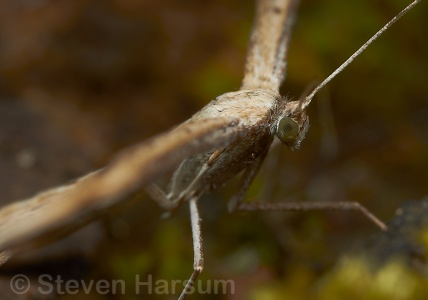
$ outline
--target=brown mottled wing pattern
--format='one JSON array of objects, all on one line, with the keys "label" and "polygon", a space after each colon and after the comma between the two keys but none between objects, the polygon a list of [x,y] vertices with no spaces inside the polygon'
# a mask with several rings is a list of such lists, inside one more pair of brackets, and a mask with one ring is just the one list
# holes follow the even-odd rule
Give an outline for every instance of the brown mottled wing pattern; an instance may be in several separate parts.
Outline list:
[{"label": "brown mottled wing pattern", "polygon": [[[143,185],[152,181],[177,165],[186,158],[201,153],[212,151],[218,148],[226,148],[234,142],[244,143],[258,138],[260,134],[264,135],[269,134],[269,126],[261,130],[260,123],[264,124],[275,110],[279,87],[285,76],[287,42],[290,37],[290,30],[297,0],[257,0],[257,14],[250,42],[243,83],[240,91],[222,95],[208,105],[188,121],[171,131],[122,152],[108,167],[90,174],[74,183],[44,192],[29,199],[14,203],[0,210],[0,251],[7,249],[14,249],[45,237],[58,230],[66,229],[70,231],[102,210],[116,203]],[[225,162],[221,155],[219,161]]]},{"label": "brown mottled wing pattern", "polygon": [[17,249],[22,245],[27,246],[34,242],[62,229],[72,230],[91,218],[96,213],[116,203],[145,184],[155,179],[175,167],[185,158],[199,153],[209,151],[218,147],[226,147],[242,135],[242,125],[237,119],[229,118],[216,118],[187,122],[174,129],[121,152],[111,164],[105,168],[81,178],[74,183],[46,191],[31,198],[13,203],[0,210],[0,251]]},{"label": "brown mottled wing pattern", "polygon": [[263,89],[278,93],[280,87],[286,76],[287,54],[289,41],[291,37],[291,30],[294,22],[296,9],[298,2],[297,0],[258,0],[256,8],[256,16],[249,42],[245,68],[245,73],[241,89]]}]

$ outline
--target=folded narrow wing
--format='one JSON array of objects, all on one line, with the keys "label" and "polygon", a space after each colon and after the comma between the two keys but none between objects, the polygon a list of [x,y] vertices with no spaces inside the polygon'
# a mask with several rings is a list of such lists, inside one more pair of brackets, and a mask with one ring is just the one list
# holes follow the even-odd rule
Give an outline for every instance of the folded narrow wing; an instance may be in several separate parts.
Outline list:
[{"label": "folded narrow wing", "polygon": [[31,198],[13,203],[0,210],[0,251],[9,250],[13,251],[22,248],[33,246],[42,240],[49,239],[49,234],[69,232],[79,227],[101,211],[124,199],[131,193],[177,166],[184,159],[195,154],[226,146],[233,142],[243,134],[239,121],[231,118],[216,118],[187,122],[170,131],[166,132],[123,151],[106,167],[81,178],[72,184],[61,186],[41,193]]},{"label": "folded narrow wing", "polygon": [[286,69],[288,46],[291,35],[292,26],[294,22],[298,0],[258,0],[256,4],[256,16],[250,38],[245,68],[245,74],[242,83],[241,89],[263,89],[278,93],[280,87],[286,76]]}]

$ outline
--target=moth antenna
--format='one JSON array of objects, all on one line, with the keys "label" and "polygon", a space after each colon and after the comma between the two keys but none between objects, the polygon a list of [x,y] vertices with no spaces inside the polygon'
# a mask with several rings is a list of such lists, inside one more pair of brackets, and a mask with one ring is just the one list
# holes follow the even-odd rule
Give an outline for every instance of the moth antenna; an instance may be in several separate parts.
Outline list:
[{"label": "moth antenna", "polygon": [[306,98],[314,88],[318,82],[314,81],[312,82],[306,86],[304,90],[300,96],[298,101],[299,101],[297,109],[298,111],[302,111],[304,103]]},{"label": "moth antenna", "polygon": [[341,72],[358,56],[371,44],[385,31],[391,27],[394,23],[421,1],[422,0],[415,0],[400,12],[378,31],[365,43],[355,52],[340,66],[310,93],[302,102],[299,106],[301,106],[301,109],[305,109],[309,105],[316,93],[335,77],[337,75]]}]

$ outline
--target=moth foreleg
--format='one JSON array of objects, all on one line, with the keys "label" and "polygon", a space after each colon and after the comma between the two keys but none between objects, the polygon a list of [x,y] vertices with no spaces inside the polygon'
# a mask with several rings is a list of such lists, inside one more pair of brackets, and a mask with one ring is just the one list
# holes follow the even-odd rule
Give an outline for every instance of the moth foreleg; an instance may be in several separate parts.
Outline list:
[{"label": "moth foreleg", "polygon": [[305,210],[303,211],[312,210],[351,210],[360,212],[370,220],[383,231],[387,231],[387,226],[364,206],[357,202],[345,201],[340,202],[289,202],[275,203],[263,202],[241,203],[237,208],[237,210],[242,211],[290,211]]},{"label": "moth foreleg", "polygon": [[245,169],[240,181],[239,185],[238,190],[230,200],[228,204],[228,208],[229,212],[234,211],[244,200],[250,186],[257,174],[267,154],[268,150],[267,148],[252,164]]}]

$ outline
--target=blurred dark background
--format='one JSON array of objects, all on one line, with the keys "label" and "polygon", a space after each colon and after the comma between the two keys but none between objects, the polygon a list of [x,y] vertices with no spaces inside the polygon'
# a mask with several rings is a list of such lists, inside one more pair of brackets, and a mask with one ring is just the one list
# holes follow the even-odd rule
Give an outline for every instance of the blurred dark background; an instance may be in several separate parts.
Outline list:
[{"label": "blurred dark background", "polygon": [[[241,0],[228,1],[46,0],[0,1],[0,205],[31,196],[42,189],[61,184],[107,164],[118,150],[148,138],[185,120],[216,96],[240,88],[246,47],[254,13],[254,2]],[[291,152],[283,147],[274,148],[250,192],[250,197],[273,201],[359,201],[383,220],[391,219],[399,205],[405,201],[422,199],[427,193],[428,165],[428,42],[426,35],[428,6],[422,3],[397,23],[348,68],[319,93],[309,109],[311,128],[299,151]],[[233,279],[236,284],[235,294],[222,297],[213,295],[212,299],[258,299],[262,296],[299,295],[310,290],[338,259],[342,253],[360,244],[379,229],[358,213],[332,212],[227,214],[226,201],[235,190],[236,180],[225,187],[203,198],[200,202],[205,243],[205,269],[201,279]],[[161,220],[161,210],[142,193],[124,204],[103,214],[98,222],[76,234],[71,241],[60,241],[54,249],[17,259],[7,267],[11,275],[18,270],[35,274],[48,273],[86,279],[125,279],[131,287],[136,273],[143,278],[152,273],[154,279],[187,279],[192,269],[192,243],[187,208],[183,207],[168,220]],[[281,93],[295,99],[312,83],[321,81],[406,5],[403,1],[393,0],[365,1],[302,0],[290,47],[287,77]],[[79,299],[138,299],[134,293],[123,295],[79,294]],[[207,295],[193,295],[192,299],[206,299]],[[171,299],[166,296],[149,295],[155,299]]]}]

